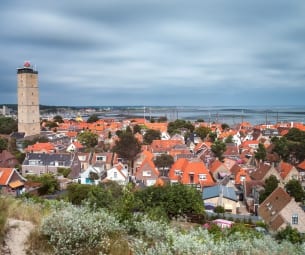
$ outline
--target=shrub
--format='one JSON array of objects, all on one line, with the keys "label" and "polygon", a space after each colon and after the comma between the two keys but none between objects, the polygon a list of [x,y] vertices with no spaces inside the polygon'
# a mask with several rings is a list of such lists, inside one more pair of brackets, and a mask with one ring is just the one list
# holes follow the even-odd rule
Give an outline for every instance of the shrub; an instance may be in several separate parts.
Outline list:
[{"label": "shrub", "polygon": [[6,198],[0,197],[0,242],[2,243],[4,236],[5,232],[5,228],[7,220],[8,212],[8,202]]},{"label": "shrub", "polygon": [[63,255],[67,254],[98,254],[99,251],[103,252],[107,254],[111,248],[112,241],[118,239],[125,231],[124,227],[112,216],[103,210],[91,211],[86,207],[75,207],[71,205],[67,205],[66,207],[59,210],[55,210],[43,220],[41,228],[42,234],[46,236],[54,249],[54,254],[59,254]]}]

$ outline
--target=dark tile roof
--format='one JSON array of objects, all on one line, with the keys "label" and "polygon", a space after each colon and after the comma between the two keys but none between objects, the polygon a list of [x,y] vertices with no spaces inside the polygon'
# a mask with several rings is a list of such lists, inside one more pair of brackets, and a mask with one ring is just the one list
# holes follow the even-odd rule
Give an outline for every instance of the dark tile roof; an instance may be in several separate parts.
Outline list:
[{"label": "dark tile roof", "polygon": [[257,169],[252,172],[250,176],[251,176],[252,179],[257,180],[262,180],[266,175],[269,170],[270,170],[271,166],[272,165],[264,164],[260,164]]},{"label": "dark tile roof", "polygon": [[73,154],[67,153],[50,153],[52,154],[44,153],[27,153],[25,159],[23,162],[23,165],[30,165],[30,162],[33,161],[37,161],[37,165],[42,165],[55,166],[55,162],[59,162],[59,165],[57,166],[64,167],[69,167],[71,164],[73,160]]},{"label": "dark tile roof", "polygon": [[283,188],[279,187],[273,191],[260,205],[258,210],[259,216],[263,218],[265,222],[271,226],[273,230],[277,230],[278,226],[279,228],[283,222],[283,219],[280,219],[278,214],[283,210],[292,199],[289,195]]}]

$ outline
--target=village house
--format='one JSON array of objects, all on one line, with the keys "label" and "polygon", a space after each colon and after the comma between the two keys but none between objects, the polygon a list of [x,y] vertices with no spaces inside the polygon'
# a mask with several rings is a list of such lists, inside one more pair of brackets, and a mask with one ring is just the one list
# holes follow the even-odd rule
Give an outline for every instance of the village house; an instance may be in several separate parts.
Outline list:
[{"label": "village house", "polygon": [[237,215],[240,204],[236,195],[234,188],[221,185],[215,185],[215,186],[203,188],[202,197],[205,207],[210,209],[211,210],[215,209],[215,207],[220,206],[224,208],[226,212],[229,212]]},{"label": "village house", "polygon": [[78,152],[83,150],[84,148],[84,146],[78,141],[75,141],[71,142],[68,146],[66,150],[68,152]]},{"label": "village house", "polygon": [[91,159],[91,165],[95,166],[96,167],[104,167],[105,171],[106,170],[110,169],[113,165],[118,163],[118,158],[116,153],[106,152],[94,152]]},{"label": "village house", "polygon": [[28,145],[25,149],[26,154],[27,153],[31,152],[32,153],[52,153],[56,151],[54,144],[49,142],[41,143],[42,142],[38,142],[32,145]]},{"label": "village house", "polygon": [[82,171],[88,168],[89,167],[92,156],[92,153],[89,153],[79,152],[78,151],[77,156],[80,162],[81,166],[81,171]]},{"label": "village house", "polygon": [[230,170],[227,168],[225,164],[217,159],[218,160],[213,161],[209,168],[209,170],[213,177],[215,181],[221,180],[222,179],[227,176],[230,176],[231,174]]},{"label": "village house", "polygon": [[216,185],[213,179],[208,170],[202,161],[197,159],[189,160],[184,158],[180,158],[173,164],[169,171],[168,177],[169,177],[171,183],[180,183],[186,185],[191,185],[195,186],[199,189],[202,189],[204,187]]},{"label": "village house", "polygon": [[185,144],[180,140],[153,140],[150,147],[151,148],[151,152],[156,156],[160,155],[165,153],[165,154],[169,151],[175,146],[179,144]]},{"label": "village house", "polygon": [[151,186],[155,184],[160,174],[153,161],[147,157],[146,157],[142,163],[136,170],[135,174],[135,178],[136,182],[140,182],[145,186]]},{"label": "village house", "polygon": [[0,167],[8,168],[12,168],[19,164],[19,163],[15,156],[7,150],[2,150],[0,153]]},{"label": "village house", "polygon": [[44,153],[27,153],[25,158],[22,164],[22,175],[24,176],[28,174],[33,174],[39,176],[43,174],[50,173],[57,175],[58,171],[58,168],[67,168],[72,169],[68,177],[72,179],[78,178],[81,170],[81,165],[76,153],[54,153],[50,154]]},{"label": "village house", "polygon": [[120,185],[126,185],[129,181],[128,166],[121,163],[119,163],[117,164],[107,171],[107,175],[105,179],[102,181],[112,181],[116,182]]},{"label": "village house", "polygon": [[279,173],[275,167],[271,164],[262,163],[258,165],[258,167],[250,172],[250,175],[253,180],[262,181],[264,181],[272,175],[274,175],[280,182],[281,178],[281,177]]},{"label": "village house", "polygon": [[298,180],[299,178],[299,173],[297,169],[297,168],[290,164],[283,161],[282,160],[278,166],[277,165],[277,170],[278,170],[281,177],[281,181],[282,185],[284,185],[288,182],[293,179]]},{"label": "village house", "polygon": [[305,160],[303,161],[296,166],[297,169],[299,173],[299,181],[300,181],[303,188],[304,190],[305,188]]},{"label": "village house", "polygon": [[99,184],[102,179],[106,176],[106,172],[104,168],[102,167],[95,167],[91,165],[89,167],[82,172],[80,174],[78,180],[80,184],[95,184],[95,185]]},{"label": "village house", "polygon": [[265,182],[259,181],[249,180],[251,181],[245,181],[243,187],[244,192],[243,193],[243,200],[245,201],[248,212],[257,215],[257,213],[259,202],[259,197],[261,193],[265,190],[264,183]]},{"label": "village house", "polygon": [[283,188],[279,187],[273,191],[261,204],[258,209],[258,215],[262,218],[269,228],[270,230],[274,231],[278,231],[286,227],[286,226],[290,226],[297,229],[300,233],[305,233],[305,213],[301,207],[295,201]]},{"label": "village house", "polygon": [[193,157],[193,153],[191,153],[188,147],[184,144],[177,144],[179,145],[175,145],[168,153],[170,155],[176,160],[179,158],[183,157],[187,158],[191,158]]},{"label": "village house", "polygon": [[16,196],[21,194],[23,192],[26,179],[20,175],[18,171],[14,168],[4,168],[0,167],[0,188],[1,194],[7,194]]}]

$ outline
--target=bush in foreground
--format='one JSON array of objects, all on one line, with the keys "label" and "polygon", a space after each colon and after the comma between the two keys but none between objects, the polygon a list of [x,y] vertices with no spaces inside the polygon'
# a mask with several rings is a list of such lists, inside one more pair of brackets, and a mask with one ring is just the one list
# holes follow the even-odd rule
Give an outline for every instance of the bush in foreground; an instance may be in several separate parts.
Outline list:
[{"label": "bush in foreground", "polygon": [[298,244],[293,244],[288,241],[278,242],[270,236],[265,236],[246,229],[241,227],[233,230],[226,230],[216,237],[200,226],[189,229],[173,227],[165,222],[153,221],[143,214],[138,214],[133,219],[132,225],[124,223],[120,223],[113,213],[102,209],[92,210],[85,206],[81,207],[75,207],[68,204],[55,210],[43,220],[41,228],[41,233],[53,248],[53,254],[76,254],[80,255],[87,254],[102,254],[123,255],[131,253],[137,255],[168,254],[166,255],[183,255],[188,254],[197,255],[208,254],[212,255],[217,254],[261,254],[272,255],[276,254],[280,255],[285,254],[305,254],[305,247],[304,243]]}]

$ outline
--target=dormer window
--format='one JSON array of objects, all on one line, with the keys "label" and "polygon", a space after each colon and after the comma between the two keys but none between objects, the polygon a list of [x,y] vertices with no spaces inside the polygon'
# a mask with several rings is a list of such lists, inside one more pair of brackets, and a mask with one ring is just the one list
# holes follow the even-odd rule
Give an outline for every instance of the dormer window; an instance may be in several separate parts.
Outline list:
[{"label": "dormer window", "polygon": [[206,174],[199,174],[199,180],[206,180],[207,178]]},{"label": "dormer window", "polygon": [[292,225],[297,225],[298,223],[298,214],[293,214],[292,217]]},{"label": "dormer window", "polygon": [[150,177],[151,175],[151,171],[143,171],[143,177]]},{"label": "dormer window", "polygon": [[96,156],[96,161],[106,161],[106,157],[104,156]]},{"label": "dormer window", "polygon": [[182,174],[183,173],[179,170],[175,170],[175,175],[177,176],[181,176]]}]

